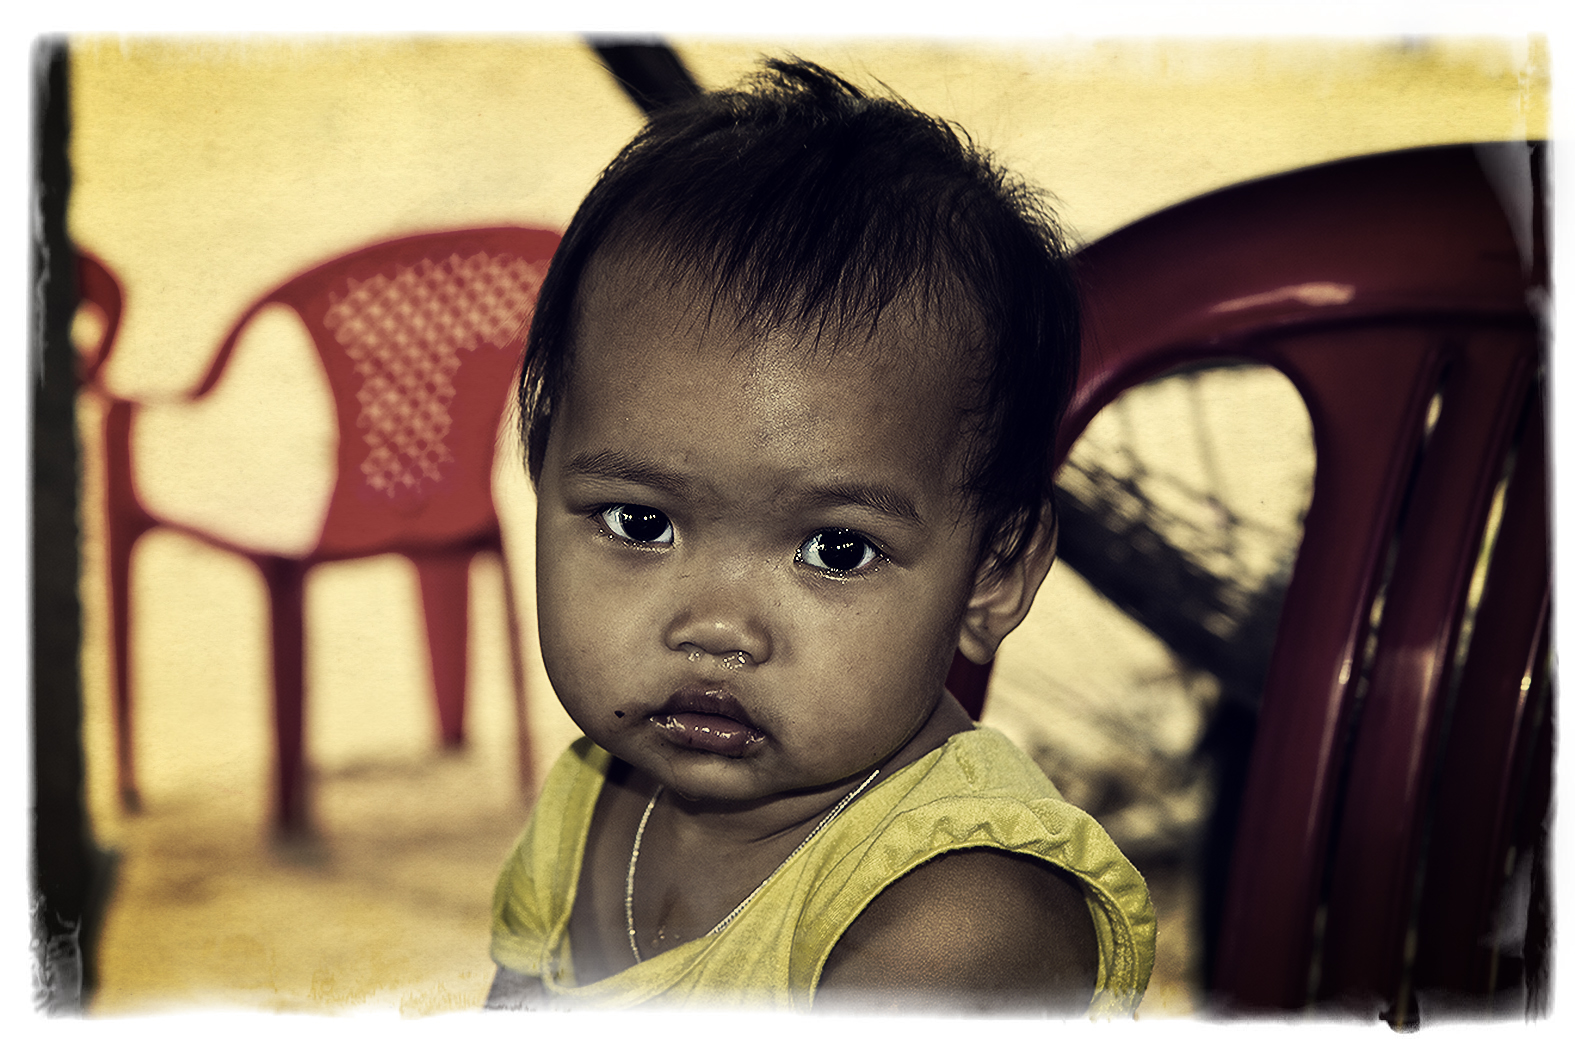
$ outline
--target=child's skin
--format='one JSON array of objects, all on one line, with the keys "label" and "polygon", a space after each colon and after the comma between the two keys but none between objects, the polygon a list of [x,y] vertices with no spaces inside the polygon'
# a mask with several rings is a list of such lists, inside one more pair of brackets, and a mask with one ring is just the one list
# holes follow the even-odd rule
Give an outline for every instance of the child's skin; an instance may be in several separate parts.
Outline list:
[{"label": "child's skin", "polygon": [[[901,305],[885,312],[876,330],[813,339],[741,328],[725,309],[708,316],[709,294],[652,277],[637,257],[598,258],[581,290],[572,376],[557,402],[538,484],[538,596],[543,655],[556,692],[579,727],[617,759],[595,812],[569,931],[578,981],[588,984],[634,965],[625,922],[625,875],[637,824],[658,785],[666,787],[645,828],[633,914],[644,958],[704,935],[768,876],[840,799],[878,767],[882,779],[973,725],[942,684],[955,649],[982,663],[1025,614],[1054,554],[1043,534],[1020,562],[997,574],[979,560],[979,528],[962,488],[966,449],[958,391],[965,379],[951,343]],[[896,882],[856,919],[827,962],[816,1003],[870,1007],[1086,1007],[1096,979],[1096,946],[1082,891],[1051,867],[1021,856],[977,850],[944,855]],[[524,980],[503,971],[493,998]]]}]

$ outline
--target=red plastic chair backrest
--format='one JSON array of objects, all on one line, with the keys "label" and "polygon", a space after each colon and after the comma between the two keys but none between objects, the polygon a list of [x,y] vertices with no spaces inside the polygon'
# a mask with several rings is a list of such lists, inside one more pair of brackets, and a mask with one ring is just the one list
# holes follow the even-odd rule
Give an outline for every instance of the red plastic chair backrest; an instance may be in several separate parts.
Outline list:
[{"label": "red plastic chair backrest", "polygon": [[[1542,344],[1531,301],[1545,282],[1536,262],[1528,145],[1420,149],[1331,164],[1224,190],[1154,215],[1088,246],[1080,255],[1087,305],[1083,375],[1061,436],[1061,457],[1095,414],[1123,390],[1178,366],[1218,358],[1257,360],[1282,370],[1300,392],[1311,418],[1317,456],[1315,488],[1267,679],[1238,832],[1213,984],[1225,1002],[1246,1008],[1296,1008],[1312,998],[1385,998],[1401,986],[1424,825],[1447,717],[1458,685],[1456,648],[1490,502],[1521,428],[1541,409],[1535,393]],[[1472,658],[1526,668],[1537,638],[1499,639],[1503,654]],[[1547,598],[1546,563],[1514,584],[1534,609]],[[1523,170],[1525,198],[1505,203],[1493,186]],[[1473,759],[1496,769],[1510,759],[1497,754]]]},{"label": "red plastic chair backrest", "polygon": [[260,298],[237,322],[193,396],[200,397],[216,384],[241,331],[256,313],[270,304],[285,304],[300,316],[320,353],[334,398],[339,432],[336,482],[315,557],[345,557],[378,551],[423,549],[453,544],[498,527],[491,499],[491,476],[500,418],[509,398],[539,286],[559,238],[553,231],[516,227],[498,227],[416,235],[369,246],[308,270]]}]

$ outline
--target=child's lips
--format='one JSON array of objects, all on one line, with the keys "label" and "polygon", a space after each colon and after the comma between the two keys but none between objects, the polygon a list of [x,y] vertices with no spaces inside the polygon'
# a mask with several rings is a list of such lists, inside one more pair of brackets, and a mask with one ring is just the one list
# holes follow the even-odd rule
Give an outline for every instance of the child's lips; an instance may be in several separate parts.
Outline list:
[{"label": "child's lips", "polygon": [[749,719],[742,706],[727,692],[721,689],[687,686],[673,693],[663,705],[649,716],[650,722],[671,741],[686,748],[705,751],[729,757],[739,757],[764,740],[765,736]]}]

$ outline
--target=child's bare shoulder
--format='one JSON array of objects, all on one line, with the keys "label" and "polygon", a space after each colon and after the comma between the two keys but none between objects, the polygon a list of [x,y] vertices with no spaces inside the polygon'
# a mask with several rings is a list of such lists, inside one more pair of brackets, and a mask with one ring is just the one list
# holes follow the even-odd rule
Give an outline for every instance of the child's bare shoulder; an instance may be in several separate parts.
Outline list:
[{"label": "child's bare shoulder", "polygon": [[875,898],[846,931],[827,960],[817,992],[817,1005],[830,1008],[922,1010],[998,1010],[1067,1013],[1086,1010],[1095,988],[1099,954],[1093,926],[1081,889],[1070,875],[1031,857],[977,848],[945,854],[905,875]]}]

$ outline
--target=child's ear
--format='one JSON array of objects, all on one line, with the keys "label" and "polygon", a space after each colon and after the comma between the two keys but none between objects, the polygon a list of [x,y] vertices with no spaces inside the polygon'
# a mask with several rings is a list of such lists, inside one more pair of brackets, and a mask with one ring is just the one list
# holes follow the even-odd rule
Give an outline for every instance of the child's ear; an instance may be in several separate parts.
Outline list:
[{"label": "child's ear", "polygon": [[995,554],[987,556],[977,571],[973,593],[963,616],[958,647],[965,657],[977,665],[992,661],[1000,643],[1025,617],[1054,560],[1057,543],[1058,529],[1054,519],[1046,515],[1040,522],[1021,556],[1004,570],[998,569]]}]

